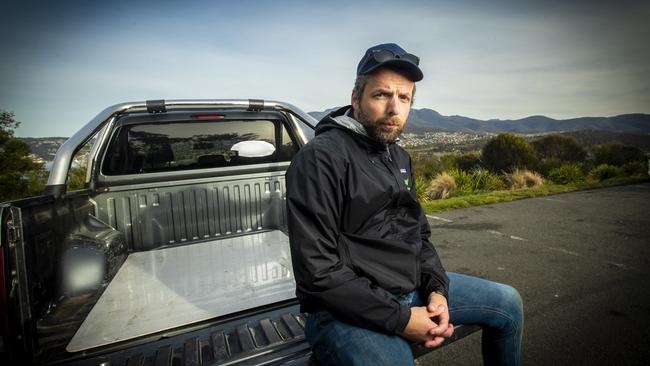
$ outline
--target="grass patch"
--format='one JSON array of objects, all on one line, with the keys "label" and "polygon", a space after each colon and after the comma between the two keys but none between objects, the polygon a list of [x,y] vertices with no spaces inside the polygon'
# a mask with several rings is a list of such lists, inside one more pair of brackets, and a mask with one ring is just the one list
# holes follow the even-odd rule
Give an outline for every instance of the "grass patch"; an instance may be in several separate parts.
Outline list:
[{"label": "grass patch", "polygon": [[430,213],[450,210],[458,208],[462,208],[504,202],[533,197],[546,196],[553,194],[582,190],[648,182],[650,178],[647,176],[621,177],[613,178],[594,183],[583,182],[572,184],[563,185],[557,184],[551,184],[535,188],[527,188],[505,191],[493,191],[481,193],[477,193],[440,200],[421,202],[423,208],[426,213]]}]

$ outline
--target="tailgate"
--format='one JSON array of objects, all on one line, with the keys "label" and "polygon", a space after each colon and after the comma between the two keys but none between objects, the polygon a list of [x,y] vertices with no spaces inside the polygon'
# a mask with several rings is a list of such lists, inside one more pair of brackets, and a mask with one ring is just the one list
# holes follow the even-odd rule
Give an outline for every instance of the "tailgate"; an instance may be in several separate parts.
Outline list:
[{"label": "tailgate", "polygon": [[253,315],[248,314],[217,324],[204,326],[205,328],[186,333],[179,336],[161,334],[159,340],[151,341],[125,349],[111,351],[106,349],[101,356],[86,355],[82,360],[80,355],[71,365],[176,365],[180,366],[216,364],[220,365],[233,364],[307,364],[311,353],[308,345],[304,338],[304,318],[299,312],[297,303],[293,300],[285,304],[279,304]]}]

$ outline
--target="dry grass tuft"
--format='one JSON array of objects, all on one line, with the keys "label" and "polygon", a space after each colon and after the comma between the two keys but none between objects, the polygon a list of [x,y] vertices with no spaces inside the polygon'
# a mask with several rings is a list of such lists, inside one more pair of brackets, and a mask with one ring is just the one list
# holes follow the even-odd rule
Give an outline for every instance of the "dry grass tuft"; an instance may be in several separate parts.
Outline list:
[{"label": "dry grass tuft", "polygon": [[517,169],[510,173],[506,174],[506,179],[508,183],[509,188],[513,189],[530,188],[535,188],[543,186],[543,179],[541,175],[535,172],[527,170],[521,170]]},{"label": "dry grass tuft", "polygon": [[444,199],[448,198],[453,195],[456,190],[456,184],[454,178],[450,175],[445,172],[437,175],[431,182],[427,188],[426,192],[426,196],[430,199],[435,200],[440,199]]}]

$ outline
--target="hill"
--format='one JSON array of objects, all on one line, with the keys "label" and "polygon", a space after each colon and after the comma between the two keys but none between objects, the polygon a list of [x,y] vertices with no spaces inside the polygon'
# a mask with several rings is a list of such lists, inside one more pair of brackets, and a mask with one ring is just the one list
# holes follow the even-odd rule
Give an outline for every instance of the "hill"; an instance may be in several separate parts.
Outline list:
[{"label": "hill", "polygon": [[[431,109],[413,109],[405,132],[423,135],[436,132],[457,133],[462,135],[442,135],[437,138],[419,136],[419,142],[413,143],[416,138],[404,136],[403,141],[412,146],[433,144],[443,151],[459,149],[464,150],[478,150],[494,133],[509,132],[528,135],[539,135],[551,133],[561,133],[572,137],[585,147],[616,141],[629,145],[638,147],[650,153],[650,114],[628,114],[612,117],[588,117],[563,120],[556,120],[543,116],[533,116],[518,120],[489,120],[485,121],[461,116],[444,116]],[[33,154],[44,161],[51,161],[60,145],[65,141],[65,137],[27,138],[21,138],[27,142]],[[309,112],[309,114],[318,120],[336,108],[332,108],[321,112]],[[532,140],[537,136],[529,136]]]},{"label": "hill", "polygon": [[[419,133],[429,131],[468,132],[469,133],[488,133],[511,132],[521,134],[534,134],[586,130],[600,130],[624,133],[645,134],[650,134],[650,114],[627,114],[609,117],[585,117],[561,120],[557,120],[544,116],[532,116],[516,120],[502,120],[496,119],[482,120],[461,116],[444,116],[434,110],[426,108],[419,109],[413,108],[405,131]],[[320,112],[308,113],[318,120],[335,108]]]},{"label": "hill", "polygon": [[624,144],[637,147],[647,153],[650,153],[650,135],[646,134],[638,134],[615,132],[599,130],[582,130],[578,131],[572,131],[561,133],[562,134],[573,138],[581,145],[587,147],[613,142],[619,142]]},{"label": "hill", "polygon": [[28,144],[31,154],[32,154],[44,161],[52,161],[60,145],[64,143],[67,139],[67,137],[52,137],[36,138],[26,137],[20,139],[24,140]]}]

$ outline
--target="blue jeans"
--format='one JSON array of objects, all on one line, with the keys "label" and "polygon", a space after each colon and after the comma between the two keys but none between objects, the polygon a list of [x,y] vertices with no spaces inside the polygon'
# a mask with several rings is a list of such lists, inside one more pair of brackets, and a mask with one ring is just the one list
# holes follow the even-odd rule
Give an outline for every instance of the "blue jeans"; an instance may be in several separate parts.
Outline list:
[{"label": "blue jeans", "polygon": [[[482,352],[485,365],[519,365],[523,330],[523,306],[521,298],[517,290],[509,286],[458,273],[446,272],[450,280],[449,291],[449,301],[450,323],[455,324],[477,324],[482,326]],[[336,319],[326,310],[308,315],[305,327],[305,336],[322,366],[339,365],[415,365],[409,341],[399,336],[380,333],[351,325]],[[425,306],[416,291],[397,299],[402,303],[409,306]]]}]

